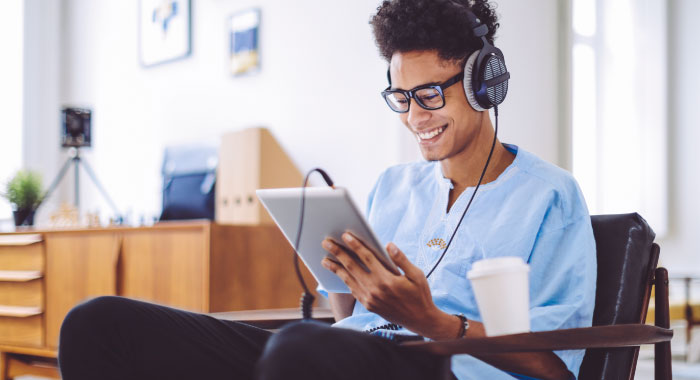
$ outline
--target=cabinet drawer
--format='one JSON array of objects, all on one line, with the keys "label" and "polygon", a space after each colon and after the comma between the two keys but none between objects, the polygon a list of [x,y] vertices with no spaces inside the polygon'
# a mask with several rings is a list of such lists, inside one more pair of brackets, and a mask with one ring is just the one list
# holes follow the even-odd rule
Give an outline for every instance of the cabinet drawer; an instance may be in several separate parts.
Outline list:
[{"label": "cabinet drawer", "polygon": [[26,270],[43,271],[44,267],[44,263],[43,246],[40,235],[18,235],[16,236],[0,236],[0,270],[9,271],[21,271]]},{"label": "cabinet drawer", "polygon": [[18,282],[16,281],[4,281],[0,280],[0,305],[16,306],[37,307],[43,308],[44,302],[43,280],[40,278],[34,280]]},{"label": "cabinet drawer", "polygon": [[26,310],[32,308],[19,308],[15,311],[3,305],[0,309],[0,344],[7,344],[33,346],[41,346],[44,344],[43,321],[43,315],[40,310]]}]

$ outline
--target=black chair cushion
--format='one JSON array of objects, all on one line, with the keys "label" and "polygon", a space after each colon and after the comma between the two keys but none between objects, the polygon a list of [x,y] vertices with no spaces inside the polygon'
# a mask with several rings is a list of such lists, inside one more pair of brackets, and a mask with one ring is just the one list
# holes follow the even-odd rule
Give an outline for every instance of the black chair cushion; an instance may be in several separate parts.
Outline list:
[{"label": "black chair cushion", "polygon": [[[652,244],[656,235],[642,217],[636,213],[615,215],[599,215],[591,217],[593,230],[596,242],[598,271],[595,307],[593,322],[594,326],[636,323],[641,323],[643,302],[650,275],[656,264],[651,261]],[[590,349],[586,352],[579,375],[579,379],[628,379],[638,348],[617,348],[615,349]]]}]

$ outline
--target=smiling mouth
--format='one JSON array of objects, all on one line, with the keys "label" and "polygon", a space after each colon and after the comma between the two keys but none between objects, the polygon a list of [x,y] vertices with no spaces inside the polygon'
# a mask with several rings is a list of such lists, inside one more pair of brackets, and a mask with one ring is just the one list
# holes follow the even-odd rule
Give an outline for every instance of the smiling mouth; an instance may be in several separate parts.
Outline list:
[{"label": "smiling mouth", "polygon": [[442,133],[447,127],[447,125],[443,125],[443,126],[436,128],[423,132],[417,132],[415,133],[417,137],[418,137],[420,141],[425,141],[434,139]]}]

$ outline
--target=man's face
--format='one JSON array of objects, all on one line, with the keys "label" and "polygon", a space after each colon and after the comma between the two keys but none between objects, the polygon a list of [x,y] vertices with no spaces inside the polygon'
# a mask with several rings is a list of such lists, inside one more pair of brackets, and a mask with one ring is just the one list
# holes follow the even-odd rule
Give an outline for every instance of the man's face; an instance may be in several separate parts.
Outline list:
[{"label": "man's face", "polygon": [[[408,113],[399,114],[402,122],[413,134],[417,140],[424,159],[431,161],[443,160],[454,156],[465,150],[476,138],[483,117],[482,112],[477,112],[468,104],[462,83],[459,82],[444,90],[445,104],[443,108],[432,111],[421,108],[414,99],[410,100],[410,107]],[[457,61],[447,61],[440,59],[436,51],[413,51],[411,52],[397,52],[392,57],[390,65],[390,73],[392,80],[392,89],[410,90],[416,87],[427,84],[443,83],[463,70],[463,66]]]}]

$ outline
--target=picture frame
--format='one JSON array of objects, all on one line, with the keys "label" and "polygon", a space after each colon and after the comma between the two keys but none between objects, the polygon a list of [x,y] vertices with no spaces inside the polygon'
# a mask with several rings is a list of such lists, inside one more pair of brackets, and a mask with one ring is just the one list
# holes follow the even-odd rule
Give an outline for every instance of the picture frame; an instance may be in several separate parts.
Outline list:
[{"label": "picture frame", "polygon": [[229,17],[228,23],[229,45],[229,67],[230,73],[234,76],[250,75],[259,72],[261,67],[260,50],[259,45],[261,13],[260,8],[253,8],[235,13]]},{"label": "picture frame", "polygon": [[139,0],[139,55],[141,66],[150,67],[177,60],[190,56],[192,51],[191,34],[191,0]]}]

